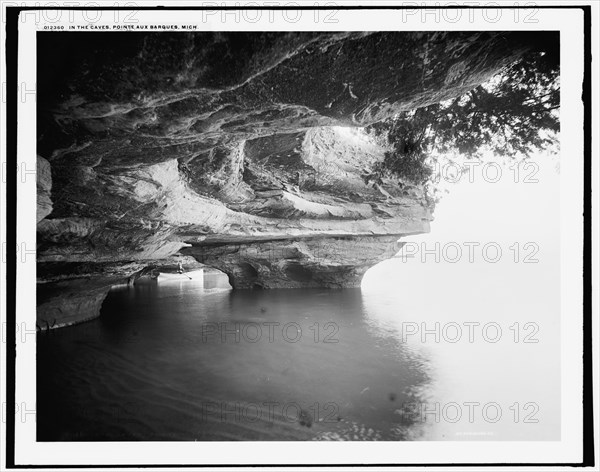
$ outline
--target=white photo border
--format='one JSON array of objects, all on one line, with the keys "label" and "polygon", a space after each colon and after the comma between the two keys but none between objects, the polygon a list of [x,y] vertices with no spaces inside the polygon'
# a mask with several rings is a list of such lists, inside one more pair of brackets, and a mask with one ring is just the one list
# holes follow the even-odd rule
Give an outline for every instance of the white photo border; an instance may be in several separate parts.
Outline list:
[{"label": "white photo border", "polygon": [[[581,100],[584,71],[584,11],[580,8],[541,8],[537,10],[535,23],[515,21],[514,8],[500,7],[510,12],[492,23],[477,15],[474,21],[467,18],[451,23],[441,15],[422,18],[416,2],[398,2],[383,10],[371,8],[352,9],[337,4],[326,10],[287,10],[308,12],[292,23],[275,14],[277,21],[231,21],[236,12],[209,5],[206,9],[129,9],[104,7],[100,10],[92,7],[57,10],[40,8],[36,21],[18,22],[18,84],[31,84],[36,82],[36,35],[46,27],[87,23],[80,14],[84,11],[102,11],[97,25],[114,23],[115,15],[153,24],[189,24],[194,21],[201,27],[198,31],[368,31],[503,30],[560,30],[561,50],[561,181],[561,416],[561,440],[545,442],[514,442],[510,441],[470,442],[349,442],[343,443],[307,442],[168,442],[37,442],[35,420],[15,421],[15,464],[38,466],[57,464],[66,466],[83,465],[191,465],[195,466],[251,464],[257,465],[296,464],[310,465],[375,464],[379,465],[483,463],[502,464],[574,464],[583,461],[582,356],[584,315],[582,311],[584,292],[581,276],[584,233],[583,205],[584,159],[584,105]],[[36,400],[36,351],[35,336],[29,336],[28,342],[16,344],[15,403],[31,409]],[[16,279],[16,325],[35,326],[35,296],[36,265],[34,256],[17,262]],[[18,104],[17,161],[28,169],[36,169],[36,100],[20,100]],[[17,240],[35,248],[36,182],[17,185]],[[315,15],[314,11],[335,11],[335,23],[322,21],[326,15]],[[412,10],[394,9],[404,3]],[[33,19],[37,13],[31,9],[27,13]],[[59,21],[48,21],[60,13]],[[44,19],[43,11],[53,14]]]}]

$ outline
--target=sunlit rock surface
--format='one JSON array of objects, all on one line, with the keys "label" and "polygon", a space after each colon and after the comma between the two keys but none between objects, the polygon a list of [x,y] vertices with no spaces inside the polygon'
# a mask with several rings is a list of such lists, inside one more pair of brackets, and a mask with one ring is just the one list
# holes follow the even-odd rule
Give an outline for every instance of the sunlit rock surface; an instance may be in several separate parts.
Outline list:
[{"label": "sunlit rock surface", "polygon": [[180,252],[227,273],[234,288],[335,287],[357,286],[366,269],[398,251],[397,240],[405,235],[429,231],[432,207],[420,188],[389,180],[373,187],[365,178],[385,151],[363,132],[362,127],[397,113],[457,96],[482,83],[527,50],[531,38],[516,32],[399,32],[379,33],[183,33],[38,34],[38,124],[38,164],[42,178],[38,183],[38,282],[38,320],[47,325],[64,318],[64,324],[97,316],[107,286],[128,281],[135,274]]}]

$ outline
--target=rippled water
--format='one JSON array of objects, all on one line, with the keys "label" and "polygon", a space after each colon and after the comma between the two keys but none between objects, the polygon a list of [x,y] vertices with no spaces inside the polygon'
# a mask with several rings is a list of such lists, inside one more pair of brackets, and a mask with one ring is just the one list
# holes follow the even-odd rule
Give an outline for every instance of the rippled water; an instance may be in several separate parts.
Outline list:
[{"label": "rippled water", "polygon": [[[191,281],[113,289],[104,303],[101,317],[91,322],[38,335],[38,440],[386,440],[429,439],[559,439],[559,386],[557,346],[558,332],[545,331],[539,344],[515,343],[506,328],[515,316],[508,317],[502,325],[505,330],[499,342],[469,342],[465,331],[458,342],[455,329],[470,318],[444,318],[441,308],[437,317],[417,317],[400,290],[290,290],[207,292]],[[411,334],[415,329],[432,330],[441,319],[440,339]],[[502,418],[496,419],[499,406]]]}]

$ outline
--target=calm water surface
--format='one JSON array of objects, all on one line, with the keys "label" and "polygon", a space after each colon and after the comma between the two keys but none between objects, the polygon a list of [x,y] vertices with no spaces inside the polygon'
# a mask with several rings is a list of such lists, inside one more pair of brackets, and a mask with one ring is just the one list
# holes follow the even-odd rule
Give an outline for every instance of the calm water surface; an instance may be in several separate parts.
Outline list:
[{"label": "calm water surface", "polygon": [[[470,342],[465,324],[472,318],[444,317],[441,307],[430,319],[416,314],[399,290],[290,290],[206,292],[193,282],[174,282],[113,289],[104,303],[101,317],[91,322],[38,335],[38,441],[113,440],[364,440],[559,439],[559,398],[558,331],[546,329],[536,344],[516,343],[509,327],[515,320],[514,313],[499,325],[505,330],[498,342],[479,341],[483,331],[473,328],[474,342]],[[456,341],[456,325],[463,328],[462,338]],[[539,322],[547,329],[547,312]],[[488,339],[496,335],[489,327]],[[435,331],[422,338],[427,329]]]}]

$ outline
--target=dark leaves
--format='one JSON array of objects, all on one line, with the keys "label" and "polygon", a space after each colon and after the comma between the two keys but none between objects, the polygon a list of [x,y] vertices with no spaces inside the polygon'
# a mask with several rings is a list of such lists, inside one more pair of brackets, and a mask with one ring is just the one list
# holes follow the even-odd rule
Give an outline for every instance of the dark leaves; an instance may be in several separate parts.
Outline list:
[{"label": "dark leaves", "polygon": [[488,82],[455,99],[400,114],[392,118],[371,126],[371,132],[388,142],[391,148],[375,171],[379,175],[395,176],[420,185],[428,180],[432,172],[425,162],[428,156],[435,154],[458,154],[468,158],[479,158],[490,152],[499,157],[526,157],[539,150],[545,150],[555,144],[560,127],[558,110],[560,103],[558,56],[555,51],[547,52],[531,51]]}]

